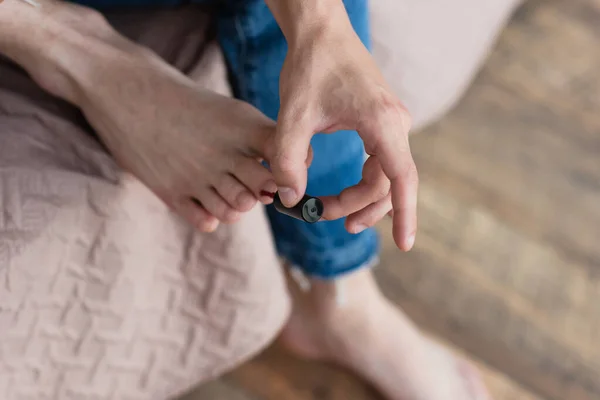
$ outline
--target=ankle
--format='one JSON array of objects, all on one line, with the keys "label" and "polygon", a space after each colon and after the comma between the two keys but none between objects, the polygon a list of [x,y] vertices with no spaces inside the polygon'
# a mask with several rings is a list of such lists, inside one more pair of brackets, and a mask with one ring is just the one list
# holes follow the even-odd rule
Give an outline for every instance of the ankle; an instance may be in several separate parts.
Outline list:
[{"label": "ankle", "polygon": [[310,297],[314,305],[319,309],[333,311],[339,311],[360,306],[362,307],[367,303],[384,300],[370,269],[362,269],[353,273],[334,280],[330,280],[310,279]]}]

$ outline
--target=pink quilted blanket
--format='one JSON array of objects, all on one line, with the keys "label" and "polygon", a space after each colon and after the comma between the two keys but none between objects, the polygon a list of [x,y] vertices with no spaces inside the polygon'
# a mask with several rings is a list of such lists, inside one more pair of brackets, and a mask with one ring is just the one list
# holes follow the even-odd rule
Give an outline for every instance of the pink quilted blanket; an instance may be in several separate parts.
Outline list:
[{"label": "pink quilted blanket", "polygon": [[[215,377],[262,349],[273,338],[288,317],[289,301],[263,210],[256,209],[235,226],[223,226],[214,234],[198,234],[166,209],[142,184],[123,174],[81,122],[76,110],[45,95],[19,70],[5,62],[0,62],[0,399],[142,400],[171,398],[208,379]],[[192,28],[201,33],[207,26],[205,14],[146,14],[142,25],[134,15],[119,17],[142,42],[163,44]],[[205,42],[205,34],[191,36],[193,48],[206,47],[195,73],[221,92],[227,86],[219,53]],[[148,24],[161,27],[158,36],[144,29]]]}]

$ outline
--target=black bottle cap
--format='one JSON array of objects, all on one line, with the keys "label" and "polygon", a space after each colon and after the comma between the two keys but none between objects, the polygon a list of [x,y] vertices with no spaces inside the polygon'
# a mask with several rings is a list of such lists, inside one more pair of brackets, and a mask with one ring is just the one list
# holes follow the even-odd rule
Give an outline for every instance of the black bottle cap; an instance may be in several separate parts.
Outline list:
[{"label": "black bottle cap", "polygon": [[322,201],[318,198],[307,195],[306,194],[297,205],[291,208],[285,207],[281,201],[279,195],[275,194],[273,205],[278,212],[303,221],[309,223],[315,223],[319,221],[323,215],[324,207]]}]

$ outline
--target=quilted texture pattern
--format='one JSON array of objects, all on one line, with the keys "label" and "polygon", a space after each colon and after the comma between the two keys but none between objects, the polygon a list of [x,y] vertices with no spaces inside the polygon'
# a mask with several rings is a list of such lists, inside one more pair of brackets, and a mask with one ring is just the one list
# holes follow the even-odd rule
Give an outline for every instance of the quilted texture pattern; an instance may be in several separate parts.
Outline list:
[{"label": "quilted texture pattern", "polygon": [[[287,318],[290,303],[263,210],[257,209],[234,226],[223,226],[214,234],[198,234],[166,209],[144,186],[121,171],[81,124],[77,111],[43,94],[20,70],[0,62],[0,399],[114,400],[171,398],[210,378],[215,377],[256,353],[272,340]],[[190,65],[190,72],[206,78],[217,91],[227,87],[219,53],[205,46],[201,63],[191,64],[184,50],[171,51],[172,62]],[[199,14],[184,17],[169,13],[147,21],[164,24],[160,39],[177,38],[187,27],[172,18],[190,20],[198,30],[203,20]],[[192,30],[185,35],[196,50],[206,36]],[[151,44],[153,37],[138,26],[139,39]],[[130,18],[126,17],[131,35],[136,34]]]}]

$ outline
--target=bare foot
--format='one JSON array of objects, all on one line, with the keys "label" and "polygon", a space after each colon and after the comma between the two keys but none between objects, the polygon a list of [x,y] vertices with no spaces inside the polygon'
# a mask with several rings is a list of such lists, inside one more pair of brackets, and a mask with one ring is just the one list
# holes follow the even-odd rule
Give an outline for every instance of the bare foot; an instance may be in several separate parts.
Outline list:
[{"label": "bare foot", "polygon": [[[199,229],[205,231],[213,231],[219,222],[236,222],[243,211],[249,211],[259,202],[270,204],[277,187],[269,170],[262,166],[259,159],[266,158],[267,141],[275,132],[275,123],[248,104],[205,90],[170,66],[153,53],[131,42],[113,30],[98,13],[88,10],[81,17],[82,7],[57,7],[54,18],[64,20],[57,36],[70,38],[56,46],[56,52],[63,55],[58,66],[32,71],[33,75],[38,83],[49,91],[78,105],[119,164],[138,178],[165,202]],[[71,88],[63,93],[58,89],[63,86]],[[45,9],[53,7],[54,3],[45,4]]]},{"label": "bare foot", "polygon": [[[210,230],[203,225],[207,218],[206,211],[222,222],[230,223],[238,220],[241,212],[250,211],[259,200],[265,204],[271,203],[276,186],[270,173],[256,158],[264,157],[266,140],[274,131],[274,123],[250,105],[199,88],[158,61],[152,60],[135,68],[137,77],[123,76],[103,82],[84,110],[87,118],[100,133],[117,160],[145,183],[167,203],[202,230]],[[138,80],[128,85],[128,90],[109,88],[123,86],[122,81]],[[131,71],[125,67],[123,74],[127,75]],[[118,93],[118,100],[113,99]]]},{"label": "bare foot", "polygon": [[467,362],[454,356],[438,345],[423,336],[401,311],[383,297],[378,289],[370,271],[362,270],[333,284],[321,281],[313,281],[310,292],[301,292],[292,282],[291,289],[295,303],[292,316],[280,338],[281,343],[292,352],[301,357],[335,363],[352,370],[372,384],[389,400],[491,400],[477,371]]}]

